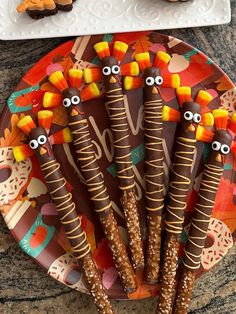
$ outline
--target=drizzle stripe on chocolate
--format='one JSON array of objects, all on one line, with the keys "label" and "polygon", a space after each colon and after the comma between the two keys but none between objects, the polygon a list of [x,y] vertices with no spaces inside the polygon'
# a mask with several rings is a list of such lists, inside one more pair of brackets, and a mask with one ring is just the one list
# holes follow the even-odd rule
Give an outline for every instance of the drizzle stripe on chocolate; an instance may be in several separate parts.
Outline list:
[{"label": "drizzle stripe on chocolate", "polygon": [[111,90],[107,91],[106,95],[110,113],[111,129],[113,133],[114,137],[115,159],[117,166],[117,176],[119,180],[119,186],[121,190],[128,190],[134,187],[134,177],[129,140],[128,141],[129,136],[128,131],[129,129],[126,116],[125,107],[120,105],[124,102],[122,91],[121,88]]},{"label": "drizzle stripe on chocolate", "polygon": [[189,178],[191,173],[191,169],[193,164],[193,158],[195,153],[195,149],[196,139],[192,139],[183,137],[177,137],[177,146],[176,150],[174,154],[175,156],[173,164],[173,173],[170,182],[170,186],[168,194],[169,196],[169,201],[167,207],[167,211],[166,224],[165,228],[168,232],[176,234],[181,234],[184,217],[184,211],[186,207],[186,198],[189,187],[191,182]]},{"label": "drizzle stripe on chocolate", "polygon": [[126,248],[121,238],[118,226],[112,210],[110,198],[101,172],[96,157],[90,135],[87,119],[83,116],[79,115],[73,118],[73,122],[70,115],[68,115],[69,121],[69,125],[73,139],[73,143],[76,150],[77,162],[85,178],[91,200],[92,200],[96,211],[99,215],[100,221],[112,252],[113,259],[121,280],[123,286],[126,292],[132,292],[136,290],[136,281],[134,272],[130,263]]},{"label": "drizzle stripe on chocolate", "polygon": [[60,171],[60,166],[54,158],[50,160],[41,164],[41,169],[44,174],[45,180],[48,186],[51,197],[55,204],[58,212],[60,216],[61,221],[64,226],[67,237],[70,241],[72,248],[72,250],[78,260],[87,255],[90,251],[90,246],[86,239],[86,235],[81,226],[81,221],[77,213],[75,208],[75,204],[72,200],[72,194],[67,190],[66,185],[66,181]]},{"label": "drizzle stripe on chocolate", "polygon": [[162,115],[162,99],[158,99],[144,102],[144,113],[145,147],[146,151],[145,160],[145,179],[146,183],[145,196],[145,207],[147,211],[147,235],[146,258],[146,270],[145,277],[146,281],[152,284],[157,283],[159,276],[160,261],[161,241],[161,217],[164,204],[164,177],[163,158],[162,135],[163,130]]},{"label": "drizzle stripe on chocolate", "polygon": [[145,129],[145,142],[146,154],[145,163],[146,167],[145,169],[146,191],[146,209],[157,214],[161,215],[164,204],[164,194],[163,196],[164,189],[163,178],[164,174],[163,161],[162,133],[162,99],[158,100],[150,101],[145,102],[144,106],[144,110],[145,116],[144,115]]},{"label": "drizzle stripe on chocolate", "polygon": [[88,187],[88,191],[91,196],[91,200],[94,202],[95,210],[98,214],[102,214],[107,213],[111,210],[111,201],[107,192],[107,188],[106,188],[102,174],[100,171],[94,151],[93,145],[91,141],[88,125],[87,119],[84,119],[68,123],[73,137],[73,143],[75,147],[77,156],[77,160],[84,175]]},{"label": "drizzle stripe on chocolate", "polygon": [[191,270],[197,270],[200,266],[200,260],[205,241],[207,234],[208,227],[213,207],[214,207],[215,199],[221,177],[223,173],[223,167],[215,165],[209,164],[205,164],[204,169],[203,175],[199,191],[198,196],[197,202],[195,206],[187,242],[185,250],[185,254],[183,262],[186,267]]},{"label": "drizzle stripe on chocolate", "polygon": [[127,118],[124,103],[124,99],[121,87],[117,87],[118,83],[114,89],[108,89],[106,92],[107,101],[110,119],[110,123],[113,136],[115,161],[117,166],[117,174],[119,185],[121,192],[121,203],[123,207],[125,217],[132,262],[134,268],[144,268],[144,258],[142,241],[138,215],[134,176],[129,139],[129,130]]}]

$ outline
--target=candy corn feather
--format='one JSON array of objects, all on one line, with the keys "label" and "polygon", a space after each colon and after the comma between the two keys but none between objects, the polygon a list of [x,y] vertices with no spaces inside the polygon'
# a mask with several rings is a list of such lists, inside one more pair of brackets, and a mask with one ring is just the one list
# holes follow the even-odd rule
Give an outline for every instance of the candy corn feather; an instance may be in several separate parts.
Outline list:
[{"label": "candy corn feather", "polygon": [[171,58],[171,56],[167,53],[162,51],[158,51],[155,57],[155,59],[153,65],[153,66],[161,69],[166,66],[170,62]]},{"label": "candy corn feather", "polygon": [[228,111],[223,109],[216,109],[212,111],[212,113],[214,117],[214,122],[216,129],[221,129],[226,130],[227,126],[228,118]]},{"label": "candy corn feather", "polygon": [[79,88],[81,85],[82,80],[83,76],[83,72],[82,70],[74,69],[70,69],[69,72],[69,86],[72,87]]},{"label": "candy corn feather", "polygon": [[[153,64],[152,65],[150,54],[149,52],[145,52],[136,54],[134,57],[141,71],[143,72],[147,69],[151,67],[158,68],[160,71],[160,76],[162,77],[163,81],[160,85],[161,87],[172,88],[177,89],[180,85],[180,78],[178,74],[166,74],[166,73],[162,75],[161,71],[168,65],[171,59],[170,55],[162,51],[159,51],[156,55],[155,59]],[[134,89],[142,87],[143,84],[144,86],[144,82],[141,83],[139,80],[131,79],[127,73],[124,74],[128,76],[126,76],[124,82],[124,87],[127,91],[128,90]]]},{"label": "candy corn feather", "polygon": [[49,76],[49,81],[60,91],[62,91],[68,88],[69,87],[67,82],[62,72],[61,71],[57,71],[53,73]]},{"label": "candy corn feather", "polygon": [[212,95],[208,93],[208,92],[204,90],[200,90],[197,94],[197,96],[195,98],[195,102],[196,102],[201,105],[202,108],[206,107],[212,100],[213,99]]},{"label": "candy corn feather", "polygon": [[86,83],[89,83],[99,81],[103,79],[103,77],[101,69],[102,68],[96,67],[92,68],[85,68],[84,71],[84,79]]},{"label": "candy corn feather", "polygon": [[36,126],[36,125],[31,116],[29,115],[26,116],[19,120],[19,121],[17,125],[25,134],[29,134],[33,128],[34,129]]},{"label": "candy corn feather", "polygon": [[50,92],[45,92],[43,99],[43,107],[45,108],[49,107],[51,108],[56,107],[60,105],[61,105],[62,101],[62,95],[60,94],[58,94]]},{"label": "candy corn feather", "polygon": [[26,145],[22,145],[14,147],[13,148],[13,154],[17,162],[20,162],[33,155],[34,153],[34,152],[30,147],[28,144],[24,144]]},{"label": "candy corn feather", "polygon": [[138,64],[140,69],[142,72],[147,68],[151,66],[150,54],[147,52],[143,52],[145,53],[140,53],[135,55],[134,57]]},{"label": "candy corn feather", "polygon": [[200,125],[198,125],[196,134],[196,138],[199,142],[200,141],[208,143],[212,142],[214,136],[214,132],[211,131],[207,129]]},{"label": "candy corn feather", "polygon": [[143,79],[140,77],[136,77],[126,76],[124,80],[124,88],[127,90],[137,89],[142,87],[143,85]]},{"label": "candy corn feather", "polygon": [[[86,69],[88,70],[85,74],[82,70],[76,69],[70,69],[68,75],[68,83],[66,80],[62,72],[60,71],[55,72],[49,76],[49,80],[52,84],[56,83],[55,87],[57,88],[58,86],[57,82],[56,77],[60,77],[61,83],[63,80],[64,84],[63,86],[64,86],[75,88],[79,88],[81,85],[83,77],[85,77],[87,72],[89,76],[92,72],[91,69]],[[44,108],[51,108],[62,105],[62,95],[57,93],[45,92],[43,99],[43,104]],[[82,101],[87,101],[93,98],[100,96],[100,91],[96,83],[92,83],[86,86],[80,91],[80,95],[82,99]],[[60,91],[63,92],[62,88]]]},{"label": "candy corn feather", "polygon": [[214,124],[214,118],[212,114],[213,113],[207,113],[209,112],[202,114],[200,125],[212,127],[211,126],[215,125]]},{"label": "candy corn feather", "polygon": [[117,59],[120,63],[123,59],[128,49],[128,45],[126,43],[119,41],[115,41],[113,46],[113,50],[112,55],[113,57],[117,58]]},{"label": "candy corn feather", "polygon": [[[37,125],[34,121],[30,115],[28,115],[20,119],[17,125],[24,133],[28,134],[35,128],[39,127],[43,127],[47,133],[47,135],[50,131],[53,117],[53,112],[49,110],[40,110],[37,115]],[[58,144],[68,143],[72,141],[71,133],[70,132],[69,128],[65,128],[53,134],[48,137],[48,140],[51,145]],[[22,144],[24,145],[20,145],[13,148],[13,152],[15,159],[19,162],[33,155],[34,154],[34,150],[32,150],[28,144]]]},{"label": "candy corn feather", "polygon": [[191,92],[191,88],[186,86],[181,86],[183,87],[179,87],[176,89],[176,93],[178,101],[180,107],[186,102],[191,102],[192,100]]},{"label": "candy corn feather", "polygon": [[228,125],[228,129],[235,134],[236,134],[236,113],[235,111],[232,115]]},{"label": "candy corn feather", "polygon": [[94,46],[94,48],[98,56],[101,60],[105,57],[110,56],[110,51],[109,47],[108,42],[103,41],[103,42],[96,43]]},{"label": "candy corn feather", "polygon": [[162,114],[163,121],[169,121],[176,122],[180,121],[180,113],[179,111],[164,105],[163,107]]}]

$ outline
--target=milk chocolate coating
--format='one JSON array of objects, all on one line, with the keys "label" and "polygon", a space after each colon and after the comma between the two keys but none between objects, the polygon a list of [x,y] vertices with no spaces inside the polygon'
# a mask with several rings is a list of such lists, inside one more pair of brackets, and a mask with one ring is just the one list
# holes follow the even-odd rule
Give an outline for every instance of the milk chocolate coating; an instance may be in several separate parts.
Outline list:
[{"label": "milk chocolate coating", "polygon": [[40,19],[48,16],[55,15],[59,12],[58,11],[57,6],[55,9],[51,10],[45,9],[47,10],[31,10],[27,9],[26,11],[29,16],[34,19]]},{"label": "milk chocolate coating", "polygon": [[[224,155],[219,151],[215,151],[211,148],[209,159],[207,163],[204,166],[203,174],[201,183],[190,227],[187,241],[185,249],[184,262],[185,267],[191,270],[195,270],[200,267],[201,255],[203,250],[211,215],[215,202],[215,200],[219,185],[221,177],[223,173],[224,161],[223,163]],[[230,147],[232,139],[230,134],[223,130],[219,130],[214,137],[213,142],[217,141]],[[219,160],[219,155],[221,157]]]},{"label": "milk chocolate coating", "polygon": [[[146,208],[149,214],[151,213],[161,215],[164,204],[164,197],[163,193],[164,189],[164,179],[163,156],[163,149],[162,142],[163,134],[162,111],[162,105],[163,107],[162,99],[159,92],[159,87],[155,84],[152,86],[145,85],[144,90],[144,140],[146,152],[145,159],[145,169],[146,191],[145,196]],[[144,79],[147,77],[151,77],[155,78],[159,73],[158,69],[152,67],[145,70]]]},{"label": "milk chocolate coating", "polygon": [[[110,198],[95,154],[94,149],[89,130],[88,122],[85,116],[82,103],[80,101],[79,105],[72,105],[66,108],[68,116],[69,125],[73,139],[73,143],[76,153],[78,165],[86,181],[87,187],[96,212],[99,215],[100,221],[112,252],[113,258],[115,264],[125,291],[131,292],[137,289],[135,275],[129,260],[126,248],[120,236],[119,229],[112,210]],[[63,93],[63,97],[71,99],[74,96],[80,96],[79,90],[75,88],[68,88]]]},{"label": "milk chocolate coating", "polygon": [[178,265],[178,257],[180,237],[182,232],[184,219],[184,211],[186,207],[186,201],[187,195],[190,185],[190,177],[196,146],[196,133],[197,125],[192,120],[188,121],[184,119],[184,113],[190,110],[193,114],[202,112],[200,105],[194,102],[188,103],[184,103],[181,109],[181,117],[179,134],[176,139],[176,145],[174,154],[173,167],[170,179],[170,183],[168,195],[167,214],[165,222],[165,228],[167,232],[167,236],[164,248],[164,260],[161,275],[160,294],[157,313],[168,314],[172,313],[172,305],[174,297],[176,278],[176,273]]},{"label": "milk chocolate coating", "polygon": [[[199,104],[193,102],[191,103],[185,103],[182,108],[181,113],[181,124],[180,128],[179,133],[176,139],[176,145],[174,155],[173,165],[173,169],[170,178],[170,182],[168,195],[167,214],[165,224],[166,222],[166,230],[171,233],[181,234],[182,230],[184,218],[184,211],[186,207],[186,199],[187,195],[190,185],[190,178],[192,165],[196,147],[196,131],[197,125],[192,121],[186,121],[183,117],[185,112],[190,110],[193,114],[196,113],[200,113],[201,109]],[[188,129],[191,126],[195,127],[195,132]]]},{"label": "milk chocolate coating", "polygon": [[[146,153],[145,156],[145,181],[146,185],[145,194],[145,205],[147,212],[147,232],[146,255],[146,270],[145,277],[146,281],[152,284],[157,283],[159,277],[159,273],[161,236],[161,217],[164,204],[164,179],[163,156],[163,151],[162,140],[163,136],[162,109],[163,103],[159,91],[159,86],[154,83],[152,86],[145,84],[144,91],[144,140]],[[144,76],[144,80],[148,77],[155,78],[160,75],[159,69],[152,67],[145,69]],[[155,218],[154,215],[160,216]]]},{"label": "milk chocolate coating", "polygon": [[[61,222],[64,226],[67,237],[71,244],[73,252],[76,258],[80,258],[84,254],[90,252],[89,244],[87,243],[86,236],[81,226],[81,222],[76,209],[75,203],[73,202],[71,193],[67,189],[66,185],[66,181],[61,172],[60,167],[56,160],[54,156],[50,145],[48,141],[43,145],[39,145],[35,152],[37,157],[43,174],[48,187],[48,189],[52,199],[56,206]],[[30,140],[37,139],[39,135],[43,135],[47,136],[45,131],[41,126],[32,130],[29,135]],[[47,151],[44,155],[40,154],[40,149],[44,147]]]},{"label": "milk chocolate coating", "polygon": [[77,0],[73,0],[71,1],[72,3],[70,4],[68,4],[64,5],[56,3],[56,7],[55,8],[51,10],[47,9],[43,10],[33,10],[27,9],[26,11],[29,16],[34,19],[40,19],[48,16],[55,15],[58,13],[58,9],[59,10],[67,12],[71,11],[73,8],[73,4],[71,4],[76,1]]},{"label": "milk chocolate coating", "polygon": [[[64,227],[66,235],[71,245],[73,254],[77,259],[82,260],[83,269],[89,285],[90,291],[94,298],[95,304],[99,313],[108,314],[113,314],[114,312],[106,294],[105,293],[99,273],[90,254],[90,246],[87,241],[86,235],[81,226],[81,221],[76,210],[76,206],[72,199],[72,194],[68,190],[66,186],[66,181],[61,172],[59,163],[57,163],[48,140],[44,145],[40,145],[35,151],[37,157],[43,174],[48,187],[48,189],[52,199],[56,206],[61,222]],[[32,130],[29,135],[29,140],[37,139],[39,135],[43,135],[47,136],[45,131],[41,126]],[[48,151],[42,155],[39,150],[43,147]]]},{"label": "milk chocolate coating", "polygon": [[[129,128],[124,103],[124,99],[120,81],[121,79],[120,74],[111,74],[109,75],[103,75],[104,79],[111,129],[113,135],[115,160],[117,168],[117,176],[121,193],[121,202],[123,206],[125,216],[132,261],[133,267],[136,268],[142,268],[144,265],[144,258],[140,227],[139,222],[136,197],[134,187],[135,185],[133,167],[131,157],[131,152],[129,138]],[[102,67],[106,66],[111,67],[118,64],[117,58],[111,57],[105,57],[102,61]]]}]

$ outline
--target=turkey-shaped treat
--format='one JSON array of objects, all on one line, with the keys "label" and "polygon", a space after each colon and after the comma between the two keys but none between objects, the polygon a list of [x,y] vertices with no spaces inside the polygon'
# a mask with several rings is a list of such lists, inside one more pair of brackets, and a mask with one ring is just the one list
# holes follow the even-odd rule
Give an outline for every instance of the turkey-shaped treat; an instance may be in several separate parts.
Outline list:
[{"label": "turkey-shaped treat", "polygon": [[105,87],[106,101],[108,108],[110,120],[110,125],[114,142],[114,155],[117,168],[117,175],[121,197],[121,202],[124,212],[133,267],[136,269],[144,267],[144,262],[143,245],[141,235],[135,187],[134,172],[131,157],[131,147],[129,139],[129,127],[126,114],[121,80],[122,76],[129,75],[137,76],[139,72],[138,64],[136,62],[120,65],[128,48],[127,44],[116,40],[113,45],[111,54],[110,48],[107,42],[98,42],[94,47],[101,61],[101,67],[91,68],[86,68],[84,71],[84,78],[87,83],[94,81],[103,79]]},{"label": "turkey-shaped treat", "polygon": [[51,107],[62,106],[66,109],[68,120],[68,125],[71,132],[73,144],[75,148],[75,152],[77,159],[77,163],[85,179],[91,201],[93,202],[95,212],[98,214],[102,227],[108,241],[113,257],[114,262],[120,277],[123,286],[126,292],[132,292],[136,290],[136,280],[134,272],[127,253],[125,245],[120,235],[117,222],[114,216],[110,198],[95,153],[94,148],[90,134],[88,121],[85,115],[83,107],[88,100],[99,96],[100,92],[96,83],[91,83],[80,90],[83,77],[83,70],[71,69],[68,75],[68,83],[62,72],[56,71],[49,76],[49,81],[58,89],[58,93],[45,92],[43,100],[43,106],[47,108]]},{"label": "turkey-shaped treat", "polygon": [[88,283],[91,294],[93,295],[95,304],[99,313],[109,314],[114,313],[112,307],[104,290],[99,272],[91,256],[89,243],[87,241],[86,235],[81,226],[81,220],[77,212],[75,204],[72,199],[72,194],[68,190],[66,181],[60,169],[60,165],[53,154],[52,145],[56,144],[60,144],[73,141],[68,128],[49,136],[50,129],[53,117],[53,112],[49,110],[40,110],[37,116],[37,122],[29,115],[20,119],[17,125],[27,136],[29,143],[19,146],[13,147],[13,154],[18,162],[34,154],[36,155],[38,161],[52,199],[56,206],[61,222],[64,227],[67,238],[71,245],[72,251],[76,259],[81,262],[84,273]]},{"label": "turkey-shaped treat", "polygon": [[187,313],[195,280],[196,272],[200,266],[202,252],[207,234],[208,228],[218,189],[221,177],[223,173],[225,160],[226,156],[230,153],[230,148],[235,153],[236,142],[232,142],[231,130],[235,135],[236,129],[236,114],[233,114],[232,118],[228,125],[228,129],[227,130],[228,111],[221,109],[217,109],[212,111],[214,118],[214,122],[216,130],[210,149],[208,160],[204,165],[202,178],[191,223],[185,248],[182,267],[180,267],[180,278],[179,280],[174,309],[174,313],[182,314]]},{"label": "turkey-shaped treat", "polygon": [[187,203],[187,194],[190,188],[190,182],[191,172],[194,162],[194,158],[196,151],[196,145],[198,140],[203,141],[211,141],[213,136],[212,132],[203,127],[200,123],[203,124],[213,125],[213,117],[211,113],[206,113],[201,115],[203,109],[207,111],[206,107],[212,100],[212,96],[207,92],[200,89],[193,101],[192,96],[192,92],[190,87],[183,87],[176,88],[176,93],[180,109],[176,110],[167,106],[163,106],[163,121],[180,121],[180,126],[179,131],[176,137],[172,167],[172,171],[170,175],[168,197],[166,212],[165,224],[166,236],[164,245],[163,262],[161,273],[160,286],[160,292],[157,313],[171,313],[176,281],[176,273],[178,262],[178,254],[180,243],[180,239],[183,227],[184,217],[184,213]]},{"label": "turkey-shaped treat", "polygon": [[17,7],[17,9],[18,13],[22,13],[26,12],[28,15],[34,19],[39,19],[48,16],[57,14],[58,10],[67,11],[71,11],[73,7],[73,2],[77,0],[23,0]]},{"label": "turkey-shaped treat", "polygon": [[160,89],[164,87],[178,88],[180,84],[180,77],[176,74],[163,74],[163,70],[167,67],[172,57],[164,52],[160,51],[156,54],[153,64],[149,52],[139,53],[134,56],[135,60],[137,61],[142,72],[142,77],[134,77],[126,76],[124,82],[125,89],[129,90],[143,87],[144,119],[144,134],[145,156],[145,206],[147,213],[147,232],[146,255],[146,265],[145,278],[148,283],[153,284],[157,283],[159,278],[161,243],[161,224],[162,212],[164,205],[164,170],[163,161],[164,157],[163,146],[163,125],[162,116],[163,102]]}]

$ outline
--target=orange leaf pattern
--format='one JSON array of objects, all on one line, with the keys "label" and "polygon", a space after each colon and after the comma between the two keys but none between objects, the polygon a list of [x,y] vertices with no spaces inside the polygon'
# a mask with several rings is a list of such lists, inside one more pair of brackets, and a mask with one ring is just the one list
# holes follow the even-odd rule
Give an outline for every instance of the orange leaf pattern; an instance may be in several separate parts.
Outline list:
[{"label": "orange leaf pattern", "polygon": [[153,44],[149,41],[149,37],[147,36],[142,36],[131,45],[134,50],[133,54],[131,55],[133,56],[138,53],[144,52],[149,50],[149,49],[152,45]]},{"label": "orange leaf pattern", "polygon": [[18,121],[25,115],[23,114],[22,113],[19,117],[17,114],[12,114],[11,119],[11,129],[10,131],[7,127],[4,131],[4,135],[1,139],[0,137],[0,143],[1,147],[11,147],[19,145],[21,145],[24,137],[24,135],[21,131],[20,133],[19,130],[17,126]]}]

